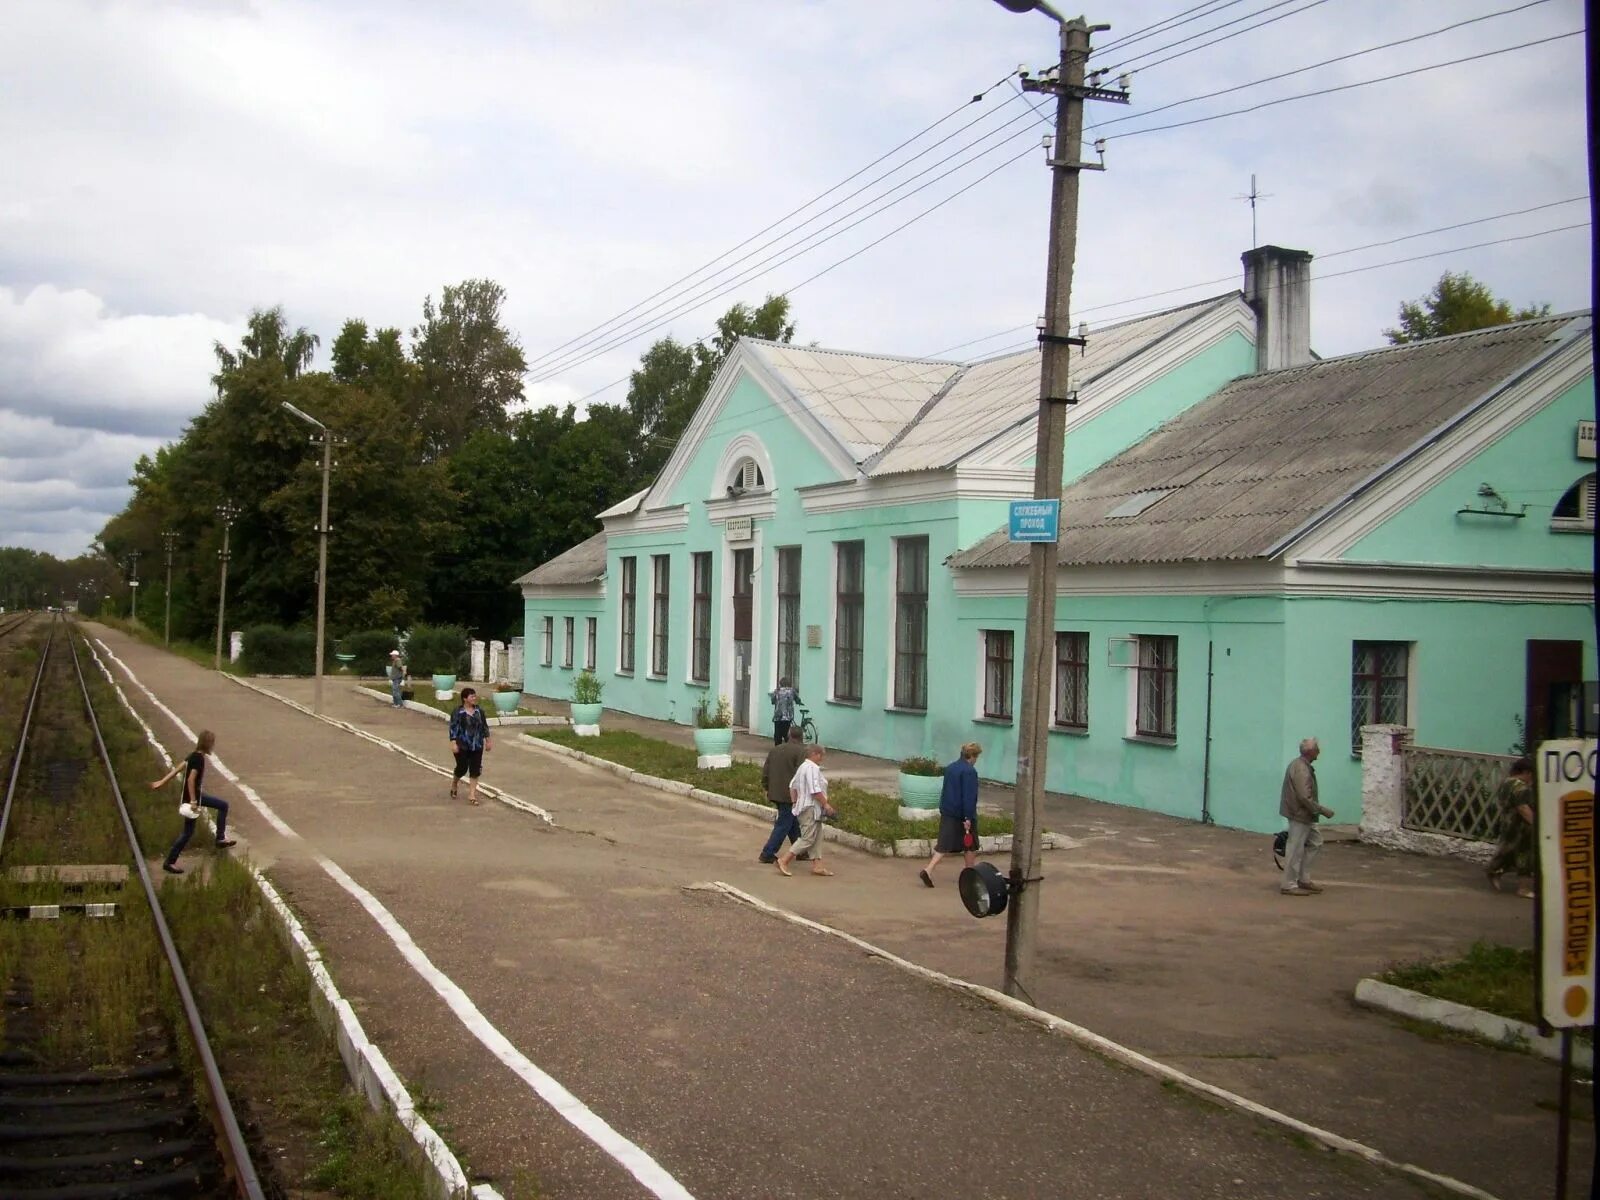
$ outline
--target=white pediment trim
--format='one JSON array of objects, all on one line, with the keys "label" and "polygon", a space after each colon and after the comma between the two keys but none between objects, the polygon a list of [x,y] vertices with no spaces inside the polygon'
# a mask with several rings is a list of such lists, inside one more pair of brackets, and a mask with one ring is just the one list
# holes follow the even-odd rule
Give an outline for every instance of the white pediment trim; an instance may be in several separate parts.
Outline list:
[{"label": "white pediment trim", "polygon": [[666,506],[743,374],[762,388],[772,402],[843,479],[855,478],[859,470],[849,451],[815,415],[748,342],[741,340],[716,374],[707,393],[645,497],[645,507]]},{"label": "white pediment trim", "polygon": [[583,600],[599,600],[605,597],[605,583],[603,578],[589,583],[564,585],[521,585],[522,596],[526,599],[546,599],[578,601]]},{"label": "white pediment trim", "polygon": [[689,527],[689,507],[686,503],[653,509],[638,508],[626,515],[606,519],[603,524],[608,537],[683,531]]},{"label": "white pediment trim", "polygon": [[847,482],[812,485],[799,489],[803,512],[809,513],[830,513],[898,505],[965,500],[999,500],[1031,497],[1033,484],[1031,468],[978,467],[962,464],[956,467],[863,478]]},{"label": "white pediment trim", "polygon": [[1555,402],[1560,395],[1594,371],[1589,337],[1567,337],[1534,362],[1491,387],[1476,403],[1385,465],[1341,500],[1283,539],[1270,553],[1283,555],[1291,562],[1333,560],[1342,557],[1360,540],[1399,513],[1470,460]]}]

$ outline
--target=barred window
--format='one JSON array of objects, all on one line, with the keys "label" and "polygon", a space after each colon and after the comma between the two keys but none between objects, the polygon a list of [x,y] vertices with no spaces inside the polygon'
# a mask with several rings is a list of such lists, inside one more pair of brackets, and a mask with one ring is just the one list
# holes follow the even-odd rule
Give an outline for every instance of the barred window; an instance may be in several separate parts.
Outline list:
[{"label": "barred window", "polygon": [[564,618],[563,667],[569,669],[573,667],[575,634],[575,617],[568,616]]},{"label": "barred window", "polygon": [[1352,752],[1358,756],[1361,751],[1361,726],[1371,724],[1406,724],[1408,716],[1408,672],[1410,644],[1405,642],[1357,642],[1352,643],[1351,736]]},{"label": "barred window", "polygon": [[1088,729],[1088,634],[1084,632],[1057,632],[1055,636],[1056,659],[1054,721],[1057,726],[1075,729]]},{"label": "barred window", "polygon": [[862,658],[864,606],[864,542],[836,542],[836,606],[834,672],[834,695],[836,699],[858,702],[862,699]]},{"label": "barred window", "polygon": [[547,667],[552,665],[553,659],[553,639],[554,617],[547,615],[542,618],[541,629],[541,664]]},{"label": "barred window", "polygon": [[894,705],[901,708],[926,710],[927,703],[928,538],[912,537],[896,540],[896,600]]},{"label": "barred window", "polygon": [[589,616],[586,620],[585,651],[584,668],[593,671],[597,661],[597,636],[598,618]]},{"label": "barred window", "polygon": [[711,618],[712,556],[710,552],[697,552],[692,557],[693,581],[691,679],[700,682],[709,682],[711,634]]},{"label": "barred window", "polygon": [[982,634],[984,645],[984,681],[983,714],[987,719],[1012,720],[1012,705],[1014,652],[1014,633],[1008,630],[985,630]]},{"label": "barred window", "polygon": [[636,559],[630,555],[620,558],[621,583],[619,613],[619,672],[631,673],[635,670],[636,612]]},{"label": "barred window", "polygon": [[799,689],[800,607],[800,574],[801,552],[800,547],[782,547],[777,552],[777,671],[779,678],[787,678],[795,688]]},{"label": "barred window", "polygon": [[1176,702],[1178,675],[1177,637],[1140,635],[1138,639],[1137,693],[1135,733],[1139,736],[1164,739],[1176,739]]},{"label": "barred window", "polygon": [[666,555],[654,555],[652,561],[651,675],[664,676],[668,669],[670,596],[670,557]]}]

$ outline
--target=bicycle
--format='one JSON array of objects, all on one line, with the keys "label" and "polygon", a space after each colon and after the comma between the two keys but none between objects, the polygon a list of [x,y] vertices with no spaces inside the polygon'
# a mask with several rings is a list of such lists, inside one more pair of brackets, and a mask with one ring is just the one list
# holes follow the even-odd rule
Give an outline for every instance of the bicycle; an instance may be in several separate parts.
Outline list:
[{"label": "bicycle", "polygon": [[804,745],[814,745],[819,743],[819,734],[815,723],[809,713],[809,709],[803,706],[797,706],[796,710],[799,717],[798,723],[802,732]]}]

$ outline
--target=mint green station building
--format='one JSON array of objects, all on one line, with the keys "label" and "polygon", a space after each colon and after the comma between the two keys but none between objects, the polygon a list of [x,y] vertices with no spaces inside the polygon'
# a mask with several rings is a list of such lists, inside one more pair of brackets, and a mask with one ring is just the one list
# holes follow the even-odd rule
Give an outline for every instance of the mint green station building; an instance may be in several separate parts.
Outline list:
[{"label": "mint green station building", "polygon": [[[1048,789],[1237,827],[1278,829],[1278,782],[1301,737],[1319,737],[1321,794],[1343,822],[1360,819],[1359,726],[1408,724],[1421,744],[1503,754],[1522,739],[1594,730],[1595,631],[1593,564],[1595,438],[1590,314],[1581,312],[1322,361],[1309,348],[1310,254],[1264,246],[1245,255],[1245,289],[1089,332],[1072,379],[1059,543]],[[1037,349],[971,363],[897,358],[746,340],[730,355],[663,471],[649,488],[600,515],[604,531],[523,576],[526,690],[559,699],[586,666],[603,679],[606,708],[689,724],[701,700],[728,697],[738,725],[770,731],[769,692],[781,677],[795,681],[827,745],[882,757],[954,757],[963,741],[980,741],[985,778],[1014,780],[1028,547],[1006,540],[1008,501],[1031,496],[1039,375]]]}]

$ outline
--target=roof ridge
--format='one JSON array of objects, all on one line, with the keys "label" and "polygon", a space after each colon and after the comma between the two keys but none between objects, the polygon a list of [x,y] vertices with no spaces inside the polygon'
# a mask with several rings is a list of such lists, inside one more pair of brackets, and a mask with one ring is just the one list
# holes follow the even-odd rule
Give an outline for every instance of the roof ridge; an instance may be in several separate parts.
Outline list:
[{"label": "roof ridge", "polygon": [[822,346],[817,344],[797,345],[792,342],[781,342],[741,335],[740,340],[756,347],[767,347],[804,350],[816,353],[872,359],[877,360],[929,366],[957,367],[965,365],[957,360],[899,355]]},{"label": "roof ridge", "polygon": [[915,429],[926,415],[938,404],[969,371],[971,367],[961,366],[921,405],[916,413],[877,451],[862,464],[862,470],[868,473]]}]

